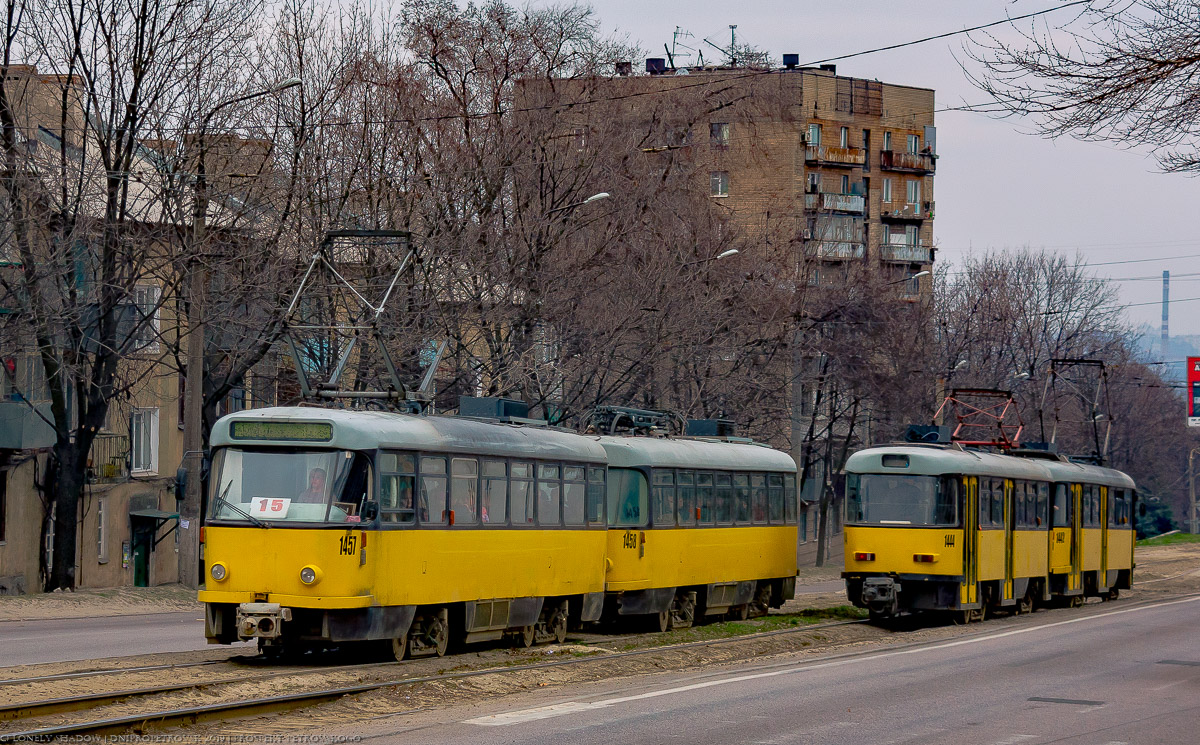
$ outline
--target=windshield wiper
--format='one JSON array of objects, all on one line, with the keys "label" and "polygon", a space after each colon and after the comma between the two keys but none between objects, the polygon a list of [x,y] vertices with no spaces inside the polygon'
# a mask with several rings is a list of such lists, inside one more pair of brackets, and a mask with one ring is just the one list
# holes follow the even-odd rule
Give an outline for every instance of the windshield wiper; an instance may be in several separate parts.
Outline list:
[{"label": "windshield wiper", "polygon": [[232,485],[232,479],[219,496],[214,506],[215,507],[214,516],[218,515],[222,505],[227,506],[247,519],[252,522],[257,526],[265,529],[269,527],[266,523],[253,516],[232,503],[226,501],[226,496]]}]

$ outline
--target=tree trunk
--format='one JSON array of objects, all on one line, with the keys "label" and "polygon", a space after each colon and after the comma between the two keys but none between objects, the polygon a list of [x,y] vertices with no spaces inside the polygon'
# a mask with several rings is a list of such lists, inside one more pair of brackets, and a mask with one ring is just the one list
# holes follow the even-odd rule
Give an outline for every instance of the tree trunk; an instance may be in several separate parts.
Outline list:
[{"label": "tree trunk", "polygon": [[84,475],[78,446],[71,445],[57,452],[54,480],[54,538],[52,550],[53,560],[49,580],[46,587],[47,591],[58,589],[75,590],[76,547],[78,535],[78,514],[84,483]]}]

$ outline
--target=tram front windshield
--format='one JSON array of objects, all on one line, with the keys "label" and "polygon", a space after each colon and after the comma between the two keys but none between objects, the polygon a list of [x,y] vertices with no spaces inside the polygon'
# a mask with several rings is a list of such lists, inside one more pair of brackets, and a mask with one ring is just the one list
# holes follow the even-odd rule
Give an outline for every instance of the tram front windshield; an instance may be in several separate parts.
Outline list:
[{"label": "tram front windshield", "polygon": [[359,522],[369,489],[369,461],[365,455],[348,451],[322,450],[259,450],[224,448],[217,452],[213,462],[208,509],[209,519],[266,523]]},{"label": "tram front windshield", "polygon": [[935,476],[876,474],[851,474],[847,475],[846,499],[848,523],[876,525],[957,526],[957,495],[954,480],[943,480]]}]

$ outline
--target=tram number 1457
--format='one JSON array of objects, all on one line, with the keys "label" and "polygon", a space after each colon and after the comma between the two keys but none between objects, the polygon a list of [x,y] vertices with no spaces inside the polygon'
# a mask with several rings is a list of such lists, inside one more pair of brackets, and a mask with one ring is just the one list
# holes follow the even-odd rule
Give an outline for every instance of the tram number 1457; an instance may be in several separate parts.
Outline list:
[{"label": "tram number 1457", "polygon": [[340,555],[354,555],[356,550],[357,540],[357,536],[353,534],[348,534],[340,537]]}]

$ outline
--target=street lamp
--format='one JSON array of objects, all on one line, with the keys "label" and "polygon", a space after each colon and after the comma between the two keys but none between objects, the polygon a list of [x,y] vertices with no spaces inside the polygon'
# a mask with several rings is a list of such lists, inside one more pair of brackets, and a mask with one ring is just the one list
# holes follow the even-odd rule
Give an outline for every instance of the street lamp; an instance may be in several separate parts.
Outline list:
[{"label": "street lamp", "polygon": [[739,253],[739,249],[728,249],[716,255],[697,260],[685,262],[679,266],[687,266],[710,262],[720,260]]},{"label": "street lamp", "polygon": [[552,214],[556,212],[573,209],[582,206],[598,201],[609,198],[611,195],[607,192],[600,192],[589,197],[579,202],[574,203],[551,209],[545,212],[546,215]]},{"label": "street lamp", "polygon": [[193,223],[191,253],[188,264],[189,290],[187,361],[185,381],[184,450],[183,457],[187,470],[183,504],[180,509],[181,521],[188,521],[187,532],[182,533],[180,561],[180,581],[188,587],[194,587],[201,581],[198,530],[201,516],[203,449],[202,435],[205,319],[202,305],[207,278],[203,262],[199,261],[198,254],[205,238],[208,203],[206,172],[205,134],[212,117],[223,108],[264,96],[277,94],[303,84],[299,78],[289,78],[263,89],[222,101],[208,111],[201,119],[197,140],[197,167],[192,219]]},{"label": "street lamp", "polygon": [[930,275],[931,271],[925,270],[905,278],[885,283],[884,286],[889,286],[903,283],[911,281],[911,280]]}]

